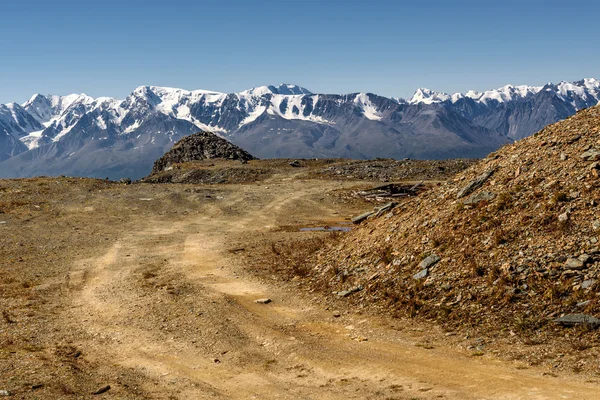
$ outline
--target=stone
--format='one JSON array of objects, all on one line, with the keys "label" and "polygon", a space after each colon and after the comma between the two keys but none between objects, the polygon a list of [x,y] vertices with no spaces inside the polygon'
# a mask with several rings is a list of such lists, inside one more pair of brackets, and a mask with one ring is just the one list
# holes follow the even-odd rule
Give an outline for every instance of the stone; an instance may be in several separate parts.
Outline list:
[{"label": "stone", "polygon": [[566,212],[561,214],[558,217],[559,222],[563,223],[568,221],[569,217],[569,214]]},{"label": "stone", "polygon": [[413,275],[413,279],[418,280],[427,277],[429,273],[429,270],[426,268],[417,273],[418,274]]},{"label": "stone", "polygon": [[10,392],[7,390],[0,390],[0,396],[11,396],[11,392]]},{"label": "stone", "polygon": [[465,186],[457,192],[457,200],[468,195],[478,188],[482,186],[492,175],[495,171],[495,169],[492,169],[485,172],[479,176],[475,179],[471,181]]},{"label": "stone", "polygon": [[571,326],[581,324],[587,324],[592,326],[596,326],[600,325],[600,320],[590,315],[584,314],[568,314],[554,320],[557,324],[558,323],[562,325]]},{"label": "stone", "polygon": [[107,385],[100,388],[91,394],[96,395],[102,394],[110,390],[111,388],[111,386],[109,385]]},{"label": "stone", "polygon": [[592,225],[593,230],[600,230],[600,221],[598,220],[597,220],[593,222]]},{"label": "stone", "polygon": [[362,290],[364,288],[361,286],[357,286],[348,290],[342,291],[335,293],[340,297],[347,297],[354,293],[355,293]]},{"label": "stone", "polygon": [[578,257],[578,258],[584,265],[588,264],[592,261],[592,257],[590,255],[586,254],[583,254]]},{"label": "stone", "polygon": [[584,267],[584,263],[580,260],[576,258],[568,258],[564,265],[564,268],[578,270],[578,269],[582,269]]},{"label": "stone", "polygon": [[273,301],[269,298],[263,298],[255,300],[255,303],[260,304],[268,304],[272,302]]},{"label": "stone", "polygon": [[600,150],[593,148],[586,151],[580,155],[580,159],[581,158],[587,161],[595,161],[600,160]]},{"label": "stone", "polygon": [[333,314],[334,317],[337,318],[341,317],[341,315],[340,311],[334,311]]},{"label": "stone", "polygon": [[493,200],[496,196],[495,193],[487,191],[482,191],[482,192],[475,194],[471,196],[466,200],[464,202],[465,205],[469,205],[476,204],[483,201],[489,201]]},{"label": "stone", "polygon": [[119,183],[123,184],[128,185],[132,183],[132,180],[129,178],[121,178],[119,181]]},{"label": "stone", "polygon": [[567,139],[567,144],[572,144],[579,140],[581,137],[581,135],[575,135]]},{"label": "stone", "polygon": [[596,280],[592,279],[587,279],[589,280],[584,280],[581,284],[581,289],[590,289],[596,282]]},{"label": "stone", "polygon": [[438,255],[434,254],[429,255],[429,256],[422,260],[419,266],[422,269],[427,269],[433,266],[438,263],[441,259]]}]

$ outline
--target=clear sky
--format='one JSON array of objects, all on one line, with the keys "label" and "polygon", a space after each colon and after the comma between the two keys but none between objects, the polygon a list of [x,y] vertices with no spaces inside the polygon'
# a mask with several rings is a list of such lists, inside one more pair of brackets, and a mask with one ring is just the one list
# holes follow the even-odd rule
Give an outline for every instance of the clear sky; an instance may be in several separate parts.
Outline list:
[{"label": "clear sky", "polygon": [[15,0],[0,2],[0,103],[25,101],[34,93],[68,94],[85,92],[89,95],[123,98],[139,85],[153,85],[232,92],[267,84],[294,83],[320,93],[371,92],[387,96],[410,97],[416,88],[423,87],[449,92],[492,89],[509,83],[538,85],[546,83],[600,76],[600,1],[507,0],[499,1],[303,0],[254,1],[150,0],[38,1]]}]

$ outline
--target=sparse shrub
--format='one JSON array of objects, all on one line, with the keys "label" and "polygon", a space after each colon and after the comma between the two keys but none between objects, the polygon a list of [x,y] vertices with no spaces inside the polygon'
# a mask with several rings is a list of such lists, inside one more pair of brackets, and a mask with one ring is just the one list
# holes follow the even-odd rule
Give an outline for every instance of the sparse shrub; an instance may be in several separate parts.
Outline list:
[{"label": "sparse shrub", "polygon": [[273,253],[274,254],[278,256],[281,255],[280,251],[277,247],[274,241],[272,244],[271,242],[271,250]]},{"label": "sparse shrub", "polygon": [[472,258],[471,258],[468,263],[469,270],[470,270],[473,277],[481,277],[485,275],[485,267],[479,264]]},{"label": "sparse shrub", "polygon": [[15,323],[11,316],[7,310],[3,310],[2,313],[3,318],[6,323],[10,324]]},{"label": "sparse shrub", "polygon": [[488,271],[488,283],[491,284],[498,279],[501,275],[501,271],[500,267],[496,264],[494,264]]},{"label": "sparse shrub", "polygon": [[392,247],[389,246],[382,249],[381,254],[381,262],[382,262],[387,265],[388,264],[392,262],[394,257],[392,253],[393,253],[393,251]]},{"label": "sparse shrub", "polygon": [[154,273],[149,271],[145,271],[142,275],[143,279],[151,279],[156,277],[157,275]]},{"label": "sparse shrub", "polygon": [[556,220],[556,221],[555,225],[557,230],[564,233],[569,232],[572,226],[572,225],[571,221],[569,219],[562,221]]},{"label": "sparse shrub", "polygon": [[503,192],[498,195],[496,201],[496,205],[495,207],[496,211],[501,211],[510,208],[513,202],[513,198],[512,197],[509,193]]},{"label": "sparse shrub", "polygon": [[534,331],[539,329],[545,324],[545,320],[536,316],[530,315],[524,315],[515,317],[514,324],[515,328],[521,332]]},{"label": "sparse shrub", "polygon": [[562,191],[558,192],[554,192],[552,199],[552,201],[555,205],[556,204],[560,202],[567,202],[569,198],[568,199],[568,194],[565,192]]},{"label": "sparse shrub", "polygon": [[579,351],[584,351],[588,349],[593,347],[593,345],[586,341],[582,339],[577,339],[572,342],[571,341],[571,346],[574,350]]},{"label": "sparse shrub", "polygon": [[308,239],[287,243],[280,244],[274,243],[271,244],[271,254],[270,263],[274,269],[282,271],[287,271],[290,276],[307,276],[310,271],[311,265],[308,264],[309,258],[320,249],[325,246],[327,242],[337,239],[340,235],[336,232],[333,232],[326,236],[315,237]]},{"label": "sparse shrub", "polygon": [[504,230],[503,229],[499,229],[494,233],[493,240],[494,244],[497,246],[504,244],[508,242],[510,238],[509,234]]}]

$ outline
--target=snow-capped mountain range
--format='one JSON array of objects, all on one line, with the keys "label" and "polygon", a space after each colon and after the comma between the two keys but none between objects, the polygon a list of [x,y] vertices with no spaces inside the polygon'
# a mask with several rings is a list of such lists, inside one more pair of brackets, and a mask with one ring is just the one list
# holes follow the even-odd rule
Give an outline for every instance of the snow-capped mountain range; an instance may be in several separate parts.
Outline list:
[{"label": "snow-capped mountain range", "polygon": [[150,86],[137,87],[124,101],[106,97],[94,98],[84,95],[53,96],[37,94],[23,104],[0,104],[0,177],[13,177],[60,174],[116,178],[126,176],[138,178],[149,173],[153,162],[182,137],[200,130],[208,130],[221,135],[259,157],[341,157],[364,158],[384,157],[405,158],[480,157],[508,142],[530,135],[543,127],[600,102],[600,81],[592,78],[579,81],[539,86],[507,86],[491,91],[448,94],[420,88],[410,100],[392,99],[369,93],[357,93],[344,95],[316,94],[296,85],[264,86],[230,94],[201,90],[190,91],[179,89]]},{"label": "snow-capped mountain range", "polygon": [[560,82],[557,86],[550,83],[544,86],[531,86],[523,85],[519,86],[507,85],[498,89],[483,92],[469,91],[465,94],[461,93],[455,93],[451,95],[442,92],[438,92],[425,88],[419,88],[408,102],[410,104],[417,104],[421,103],[428,104],[448,102],[455,103],[462,99],[467,98],[471,99],[478,103],[488,104],[493,102],[500,103],[512,102],[528,98],[537,94],[542,91],[550,92],[556,95],[565,102],[572,102],[574,107],[578,107],[578,101],[588,102],[589,101],[600,101],[600,81],[593,78],[588,78],[575,82]]}]

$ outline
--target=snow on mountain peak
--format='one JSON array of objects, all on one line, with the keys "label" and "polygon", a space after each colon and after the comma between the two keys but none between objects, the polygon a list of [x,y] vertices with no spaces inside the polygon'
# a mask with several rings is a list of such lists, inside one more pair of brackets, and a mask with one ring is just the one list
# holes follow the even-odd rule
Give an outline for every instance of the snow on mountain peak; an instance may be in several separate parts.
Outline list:
[{"label": "snow on mountain peak", "polygon": [[426,104],[430,104],[443,102],[448,100],[452,97],[445,93],[441,92],[437,92],[427,88],[420,88],[415,91],[413,97],[409,100],[409,104],[416,104],[421,103]]},{"label": "snow on mountain peak", "polygon": [[459,93],[455,93],[451,95],[441,92],[437,92],[426,88],[419,88],[408,103],[413,104],[429,104],[445,102],[449,100],[452,104],[463,98],[469,98],[479,103],[487,104],[491,102],[503,103],[523,99],[536,94],[543,90],[550,92],[555,93],[564,100],[570,100],[574,96],[585,101],[589,97],[600,100],[600,80],[593,78],[586,78],[576,82],[569,82],[563,81],[556,85],[549,83],[544,86],[514,85],[506,85],[497,89],[490,90],[482,92],[471,90],[465,94]]},{"label": "snow on mountain peak", "polygon": [[379,121],[383,118],[377,108],[371,101],[368,94],[360,93],[356,95],[354,100],[354,104],[360,109],[363,115],[367,118],[371,120],[375,120]]},{"label": "snow on mountain peak", "polygon": [[524,98],[537,93],[542,90],[543,87],[529,86],[525,85],[515,86],[509,84],[497,89],[485,91],[486,92],[480,93],[480,97],[475,97],[467,96],[479,102],[487,104],[488,101],[493,100],[501,103],[511,101],[520,98]]},{"label": "snow on mountain peak", "polygon": [[275,87],[270,85],[269,87],[275,94],[288,95],[309,95],[314,94],[306,89],[297,85],[289,84],[285,84],[283,83]]},{"label": "snow on mountain peak", "polygon": [[96,100],[85,94],[73,94],[65,96],[47,95],[35,94],[26,102],[21,105],[26,110],[36,119],[41,123],[46,123],[54,117],[63,113],[68,109],[75,104],[81,104],[88,105],[94,103]]},{"label": "snow on mountain peak", "polygon": [[308,90],[304,88],[297,85],[287,84],[282,84],[275,86],[272,85],[255,87],[244,91],[239,94],[245,96],[262,96],[267,94],[280,95],[310,95],[313,93]]},{"label": "snow on mountain peak", "polygon": [[582,80],[585,87],[590,90],[599,90],[600,88],[600,80],[593,78],[586,78]]}]

